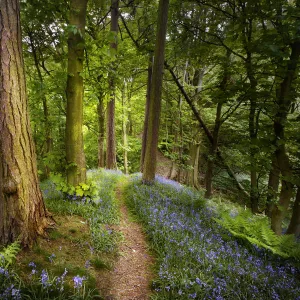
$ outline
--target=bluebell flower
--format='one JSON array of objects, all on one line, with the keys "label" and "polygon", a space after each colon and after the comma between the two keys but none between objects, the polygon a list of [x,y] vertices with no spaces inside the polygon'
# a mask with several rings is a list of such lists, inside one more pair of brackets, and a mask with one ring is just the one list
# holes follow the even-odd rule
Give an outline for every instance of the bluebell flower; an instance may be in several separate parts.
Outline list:
[{"label": "bluebell flower", "polygon": [[28,265],[28,266],[33,268],[36,269],[36,264],[34,262],[30,262]]},{"label": "bluebell flower", "polygon": [[197,295],[196,291],[195,293],[191,294],[189,294],[189,298],[194,299],[196,299]]},{"label": "bluebell flower", "polygon": [[9,277],[9,273],[7,269],[0,267],[0,274],[4,275],[7,279]]},{"label": "bluebell flower", "polygon": [[56,256],[53,252],[49,257],[49,260],[52,264],[54,260],[54,259]]},{"label": "bluebell flower", "polygon": [[85,268],[88,268],[86,269],[90,268],[91,264],[90,260],[87,260],[85,263]]},{"label": "bluebell flower", "polygon": [[43,269],[41,273],[40,280],[42,284],[42,285],[45,289],[46,287],[50,286],[49,279],[49,277],[47,271]]},{"label": "bluebell flower", "polygon": [[77,289],[81,288],[83,284],[83,281],[87,279],[85,277],[81,277],[78,275],[74,277],[73,278],[74,288]]}]

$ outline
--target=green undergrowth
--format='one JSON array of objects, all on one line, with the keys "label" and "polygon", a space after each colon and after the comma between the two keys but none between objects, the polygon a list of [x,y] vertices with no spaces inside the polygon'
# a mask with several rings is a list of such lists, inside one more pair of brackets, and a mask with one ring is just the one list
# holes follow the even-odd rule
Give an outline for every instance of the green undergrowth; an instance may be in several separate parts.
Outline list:
[{"label": "green undergrowth", "polygon": [[234,236],[241,239],[249,241],[250,243],[269,250],[273,253],[285,258],[294,258],[300,261],[300,244],[295,241],[294,235],[284,235],[278,236],[271,230],[270,226],[270,222],[268,218],[264,216],[259,216],[253,215],[249,210],[245,210],[237,214],[230,212],[223,211],[218,218],[214,219],[230,232]]},{"label": "green undergrowth", "polygon": [[95,196],[91,199],[84,197],[71,196],[65,197],[62,202],[63,193],[57,191],[54,184],[51,182],[44,183],[43,190],[47,208],[52,212],[62,215],[76,215],[81,216],[89,222],[93,244],[96,250],[101,251],[115,251],[119,239],[121,238],[118,232],[114,231],[111,225],[118,224],[119,222],[119,210],[115,195],[115,188],[117,183],[123,175],[120,171],[104,170],[95,169],[88,172],[88,180],[94,184],[96,188]]},{"label": "green undergrowth", "polygon": [[55,299],[59,300],[66,299],[103,299],[97,288],[97,282],[101,277],[101,272],[112,268],[118,252],[118,243],[122,237],[113,227],[119,223],[119,209],[115,194],[116,183],[121,180],[123,176],[120,172],[104,170],[90,170],[88,174],[88,180],[93,183],[96,188],[96,192],[93,198],[68,196],[57,190],[51,181],[42,182],[42,188],[47,208],[52,214],[56,224],[54,229],[49,230],[47,238],[40,238],[35,246],[31,250],[22,251],[18,254],[18,245],[14,244],[2,250],[0,269],[0,299]]}]

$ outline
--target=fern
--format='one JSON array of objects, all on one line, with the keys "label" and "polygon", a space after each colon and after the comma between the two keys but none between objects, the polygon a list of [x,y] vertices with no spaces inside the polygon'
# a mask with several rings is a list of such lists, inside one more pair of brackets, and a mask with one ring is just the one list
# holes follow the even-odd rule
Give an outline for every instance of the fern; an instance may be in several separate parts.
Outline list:
[{"label": "fern", "polygon": [[6,268],[13,263],[16,257],[16,256],[20,250],[20,243],[17,241],[4,248],[0,253],[0,266]]},{"label": "fern", "polygon": [[269,250],[276,254],[286,258],[292,257],[300,259],[300,245],[296,243],[295,239],[293,235],[286,235],[278,236],[272,231],[270,227],[269,220],[265,217],[261,217],[253,215],[250,211],[245,211],[235,216],[231,216],[229,212],[222,212],[219,218],[215,218],[215,221],[228,230],[234,236],[243,239],[248,240],[252,244]]}]

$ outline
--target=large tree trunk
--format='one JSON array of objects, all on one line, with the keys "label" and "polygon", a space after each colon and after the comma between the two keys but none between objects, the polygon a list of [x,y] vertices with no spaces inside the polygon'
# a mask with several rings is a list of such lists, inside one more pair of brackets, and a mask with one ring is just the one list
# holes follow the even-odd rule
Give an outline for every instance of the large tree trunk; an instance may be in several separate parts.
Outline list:
[{"label": "large tree trunk", "polygon": [[25,80],[24,67],[22,55],[19,7],[19,1],[15,0],[1,0],[0,5],[0,99],[1,106],[0,113],[0,226],[0,244],[7,244],[18,239],[25,246],[31,246],[38,234],[44,234],[45,229],[49,223],[49,219],[44,204],[38,181],[35,149],[32,138],[28,113]]},{"label": "large tree trunk", "polygon": [[169,0],[160,0],[159,4],[158,19],[157,34],[156,41],[154,58],[153,73],[150,96],[150,104],[148,126],[146,140],[147,142],[145,154],[143,172],[143,182],[149,184],[153,183],[155,177],[156,165],[156,155],[158,143],[159,126],[160,120],[161,100],[164,60],[165,43],[167,27]]},{"label": "large tree trunk", "polygon": [[85,25],[87,4],[87,0],[71,0],[70,7],[70,26],[74,26],[74,30],[70,30],[68,40],[68,68],[67,87],[66,91],[67,97],[66,133],[66,144],[67,172],[67,180],[68,184],[75,186],[82,182],[86,182],[86,167],[83,143],[83,136],[82,132],[83,120],[83,95],[84,93],[82,71],[83,73],[84,49],[84,41]]},{"label": "large tree trunk", "polygon": [[285,76],[281,83],[277,98],[277,106],[278,104],[277,112],[274,119],[274,124],[273,126],[276,140],[275,145],[276,149],[275,153],[278,165],[283,178],[282,181],[282,185],[279,202],[274,208],[272,212],[271,227],[277,235],[281,234],[282,230],[282,222],[288,208],[293,191],[292,179],[293,175],[285,145],[285,126],[291,102],[290,93],[299,60],[300,52],[300,40],[296,40],[291,46],[291,52]]},{"label": "large tree trunk", "polygon": [[[107,113],[106,142],[106,165],[107,169],[117,169],[116,156],[116,152],[115,129],[115,82],[116,64],[114,61],[111,67],[112,69],[109,75],[109,79],[110,99],[107,105]],[[115,42],[111,43],[111,49],[115,51],[117,50],[117,44],[118,22],[118,14],[119,0],[111,0],[111,24],[110,31],[115,33]]]},{"label": "large tree trunk", "polygon": [[300,234],[300,186],[297,187],[297,192],[295,201],[294,203],[292,215],[289,226],[286,233],[289,234],[294,234],[297,238]]}]

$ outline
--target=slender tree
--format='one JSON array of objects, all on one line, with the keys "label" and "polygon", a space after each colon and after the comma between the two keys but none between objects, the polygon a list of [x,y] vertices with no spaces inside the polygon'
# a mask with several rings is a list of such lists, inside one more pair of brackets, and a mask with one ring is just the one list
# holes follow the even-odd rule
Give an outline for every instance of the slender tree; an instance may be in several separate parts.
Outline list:
[{"label": "slender tree", "polygon": [[[107,104],[107,111],[106,142],[106,167],[109,169],[116,169],[116,152],[115,129],[115,90],[116,82],[115,78],[116,68],[116,60],[112,64],[111,71],[109,75],[110,101]],[[118,21],[118,14],[119,0],[111,0],[111,26],[110,28],[111,32],[115,33],[115,41],[111,43],[111,49],[116,52],[117,48],[117,43]]]},{"label": "slender tree", "polygon": [[282,177],[280,195],[278,204],[276,204],[272,211],[271,226],[275,233],[279,235],[282,231],[282,222],[289,205],[293,192],[293,185],[292,181],[293,175],[289,157],[286,149],[285,134],[285,129],[288,115],[291,103],[291,95],[292,85],[296,75],[296,72],[300,57],[300,38],[297,38],[291,45],[291,52],[285,73],[285,75],[279,86],[279,90],[277,94],[277,111],[275,115],[273,127],[275,136],[275,154]]},{"label": "slender tree", "polygon": [[223,105],[226,101],[226,97],[225,95],[229,79],[230,79],[229,73],[230,57],[230,53],[231,52],[227,51],[223,73],[223,77],[220,86],[220,91],[223,98],[218,100],[216,111],[215,123],[213,131],[213,137],[211,147],[210,157],[207,163],[207,170],[205,180],[206,188],[205,197],[207,198],[211,197],[212,193],[212,183],[214,167],[217,156],[218,143],[219,137],[219,133],[221,128],[222,122],[222,109]]},{"label": "slender tree", "polygon": [[143,172],[143,168],[147,141],[147,133],[149,117],[150,99],[150,95],[152,78],[153,60],[153,55],[150,51],[149,56],[147,73],[147,85],[146,100],[145,111],[144,122],[144,126],[142,140],[142,144],[141,157],[140,166],[141,172]]},{"label": "slender tree", "polygon": [[98,168],[104,168],[105,166],[105,155],[104,151],[105,131],[105,121],[104,102],[104,93],[99,93],[98,100],[97,110],[98,114],[98,125],[99,129],[98,144]]},{"label": "slender tree", "polygon": [[[37,73],[40,85],[40,92],[39,94],[42,101],[44,117],[45,137],[45,149],[44,154],[45,156],[50,153],[53,148],[52,130],[51,125],[49,119],[49,107],[44,87],[44,81],[38,58],[37,51],[35,44],[35,41],[33,36],[33,32],[28,28],[27,35],[28,35],[31,48],[31,52],[34,62],[34,63]],[[48,178],[50,174],[50,167],[47,165],[45,165],[45,177]]]},{"label": "slender tree", "polygon": [[143,182],[148,184],[153,182],[155,177],[156,163],[156,155],[158,143],[159,125],[160,121],[161,101],[162,86],[164,62],[165,42],[166,38],[168,14],[169,0],[160,0],[159,4],[156,43],[155,45],[154,60],[152,78],[150,94],[150,102],[148,124],[147,129],[145,159],[144,157],[143,178]]},{"label": "slender tree", "polygon": [[44,234],[44,230],[51,223],[45,207],[39,186],[37,172],[35,147],[33,143],[28,112],[24,68],[21,43],[20,8],[18,0],[1,0],[0,5],[0,99],[1,106],[0,111],[0,225],[0,244],[6,244],[19,239],[24,246],[30,246],[39,234]]},{"label": "slender tree", "polygon": [[300,235],[300,186],[297,186],[297,191],[296,198],[294,203],[292,216],[286,233],[289,234],[294,234],[296,237]]},{"label": "slender tree", "polygon": [[83,92],[84,94],[82,71],[83,73],[84,47],[84,38],[86,17],[87,1],[89,0],[71,0],[70,7],[70,19],[69,24],[70,28],[68,40],[68,68],[67,87],[66,91],[67,97],[66,137],[66,151],[67,165],[67,183],[76,186],[81,182],[85,182],[86,178],[86,166],[83,145],[82,124],[83,126]]}]

